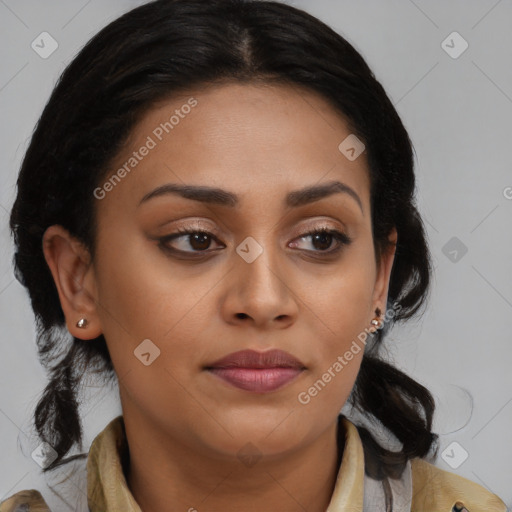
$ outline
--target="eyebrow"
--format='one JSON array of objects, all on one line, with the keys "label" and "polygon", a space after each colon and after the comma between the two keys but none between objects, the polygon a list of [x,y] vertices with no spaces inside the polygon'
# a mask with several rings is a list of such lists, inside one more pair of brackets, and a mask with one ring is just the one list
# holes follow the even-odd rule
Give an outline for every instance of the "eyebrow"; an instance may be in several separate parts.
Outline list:
[{"label": "eyebrow", "polygon": [[[139,205],[148,201],[153,198],[169,194],[173,194],[178,195],[184,198],[206,203],[230,207],[236,207],[239,203],[239,197],[234,193],[215,187],[181,184],[168,183],[158,187],[145,195],[141,200]],[[356,201],[362,213],[364,213],[361,199],[355,191],[349,186],[339,181],[332,181],[324,184],[305,187],[287,194],[285,200],[286,207],[299,207],[322,199],[337,193],[343,193],[348,195]]]}]

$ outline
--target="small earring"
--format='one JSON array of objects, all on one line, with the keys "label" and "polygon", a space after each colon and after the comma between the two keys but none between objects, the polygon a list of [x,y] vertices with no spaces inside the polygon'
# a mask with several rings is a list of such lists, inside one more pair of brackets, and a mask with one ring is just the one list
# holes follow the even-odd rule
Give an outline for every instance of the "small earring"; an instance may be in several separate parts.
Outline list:
[{"label": "small earring", "polygon": [[76,323],[76,327],[81,328],[86,328],[88,324],[88,322],[86,318],[80,318]]},{"label": "small earring", "polygon": [[380,329],[382,325],[382,321],[380,318],[381,310],[378,308],[375,309],[375,315],[376,313],[377,317],[371,320],[371,324],[376,328],[370,332],[374,333],[379,329]]}]

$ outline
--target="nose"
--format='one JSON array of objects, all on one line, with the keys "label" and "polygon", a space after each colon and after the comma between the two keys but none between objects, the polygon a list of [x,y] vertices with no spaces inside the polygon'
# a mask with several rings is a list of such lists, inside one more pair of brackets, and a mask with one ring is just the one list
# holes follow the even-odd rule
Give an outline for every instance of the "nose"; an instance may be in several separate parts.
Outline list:
[{"label": "nose", "polygon": [[[239,325],[250,324],[260,329],[285,328],[289,326],[296,320],[298,312],[298,298],[294,290],[290,270],[286,270],[285,258],[274,250],[266,249],[270,244],[257,243],[264,250],[252,261],[235,252],[233,257],[235,265],[226,277],[226,290],[221,308],[223,318],[228,324]],[[252,239],[252,250],[254,250],[254,239]]]}]

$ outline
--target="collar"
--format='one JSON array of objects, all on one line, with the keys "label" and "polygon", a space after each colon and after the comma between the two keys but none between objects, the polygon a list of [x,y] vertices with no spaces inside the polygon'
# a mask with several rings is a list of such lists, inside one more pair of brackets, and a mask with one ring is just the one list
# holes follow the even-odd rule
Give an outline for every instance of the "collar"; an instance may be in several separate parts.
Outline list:
[{"label": "collar", "polygon": [[[61,510],[63,502],[76,512],[103,512],[108,511],[141,512],[130,491],[125,480],[122,461],[128,452],[123,419],[121,415],[108,425],[93,441],[87,461],[82,461],[64,479],[52,485],[48,484],[48,489],[55,497],[55,506],[50,509],[40,493],[33,489],[18,492],[0,504],[0,512],[19,512],[24,509],[45,512]],[[477,483],[439,468],[422,459],[414,459],[408,462],[400,480],[389,479],[393,512],[475,512],[484,510],[488,512],[511,512],[499,497]],[[344,428],[345,444],[335,486],[327,512],[370,512],[392,509],[385,504],[383,484],[364,475],[364,454],[357,427],[341,415],[340,423]],[[60,477],[58,471],[53,478]]]},{"label": "collar", "polygon": [[[122,510],[126,512],[142,512],[135,500],[128,487],[123,470],[123,461],[127,451],[127,447],[123,416],[118,416],[95,438],[90,448],[87,463],[87,493],[90,512],[102,512],[106,510]],[[382,509],[384,501],[384,491],[381,483],[366,476],[364,472],[364,451],[356,426],[342,415],[340,422],[345,431],[345,446],[332,497],[326,512],[369,512]],[[397,512],[410,512],[412,489],[410,463],[400,480],[391,480],[391,488],[393,495],[393,510]]]}]

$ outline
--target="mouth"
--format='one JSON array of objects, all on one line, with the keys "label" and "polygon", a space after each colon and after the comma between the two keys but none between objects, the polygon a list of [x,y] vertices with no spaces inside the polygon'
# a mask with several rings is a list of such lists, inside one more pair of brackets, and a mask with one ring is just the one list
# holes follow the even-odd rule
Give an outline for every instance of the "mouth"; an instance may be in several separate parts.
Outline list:
[{"label": "mouth", "polygon": [[284,351],[278,350],[271,350],[263,353],[251,350],[243,350],[229,355],[205,367],[205,370],[214,376],[233,386],[243,390],[258,393],[267,393],[281,388],[299,376],[306,368],[302,362]]}]

